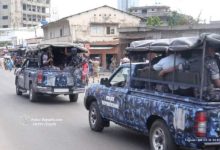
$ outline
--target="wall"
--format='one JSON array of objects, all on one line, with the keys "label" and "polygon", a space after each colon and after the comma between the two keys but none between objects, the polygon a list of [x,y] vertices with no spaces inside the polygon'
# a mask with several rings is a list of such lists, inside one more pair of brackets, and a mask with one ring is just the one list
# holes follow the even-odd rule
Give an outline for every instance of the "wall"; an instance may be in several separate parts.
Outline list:
[{"label": "wall", "polygon": [[[68,20],[60,20],[55,23],[52,23],[48,26],[43,27],[44,33],[44,38],[43,42],[72,42],[72,40],[69,24]],[[61,37],[61,33],[62,31],[62,35]]]},{"label": "wall", "polygon": [[189,25],[170,27],[156,27],[152,28],[142,27],[129,27],[121,28],[119,29],[120,49],[122,53],[124,52],[123,50],[133,41],[137,40],[150,39],[157,39],[172,38],[188,36],[188,37],[193,36],[197,36],[202,33],[206,32],[207,33],[215,33],[220,34],[220,24],[201,24],[197,25]]}]

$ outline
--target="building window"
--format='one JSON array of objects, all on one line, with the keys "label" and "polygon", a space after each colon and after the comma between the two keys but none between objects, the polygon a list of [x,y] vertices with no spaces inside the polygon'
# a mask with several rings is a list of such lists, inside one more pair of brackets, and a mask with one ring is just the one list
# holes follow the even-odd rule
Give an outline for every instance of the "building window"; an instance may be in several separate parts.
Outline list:
[{"label": "building window", "polygon": [[46,4],[50,4],[50,0],[46,0]]},{"label": "building window", "polygon": [[36,15],[33,15],[32,17],[34,22],[35,21],[36,23]]},{"label": "building window", "polygon": [[5,28],[8,28],[8,25],[4,25],[1,27]]},{"label": "building window", "polygon": [[27,9],[26,4],[23,4],[23,10],[26,10]]},{"label": "building window", "polygon": [[42,7],[37,6],[37,12],[40,12],[41,8]]},{"label": "building window", "polygon": [[31,15],[28,15],[28,21],[32,21]]},{"label": "building window", "polygon": [[45,7],[42,7],[42,12],[45,13],[46,11]]},{"label": "building window", "polygon": [[27,10],[30,11],[31,11],[31,5],[27,5]]},{"label": "building window", "polygon": [[8,5],[3,5],[3,9],[8,9]]},{"label": "building window", "polygon": [[142,13],[147,14],[147,10],[142,10]]},{"label": "building window", "polygon": [[36,6],[32,6],[32,11],[35,12],[36,10]]},{"label": "building window", "polygon": [[106,33],[107,35],[111,35],[115,34],[115,28],[113,27],[107,27],[106,29]]},{"label": "building window", "polygon": [[26,27],[26,24],[23,24],[23,27]]},{"label": "building window", "polygon": [[2,16],[3,21],[4,20],[8,20],[8,16]]},{"label": "building window", "polygon": [[90,27],[90,31],[91,35],[97,35],[95,36],[100,35],[104,35],[104,27],[99,25],[94,25]]},{"label": "building window", "polygon": [[39,22],[41,21],[41,16],[37,16],[38,23]]},{"label": "building window", "polygon": [[60,37],[64,36],[63,35],[63,29],[60,29]]},{"label": "building window", "polygon": [[25,20],[27,20],[26,15],[27,14],[23,14],[23,20],[27,21]]}]

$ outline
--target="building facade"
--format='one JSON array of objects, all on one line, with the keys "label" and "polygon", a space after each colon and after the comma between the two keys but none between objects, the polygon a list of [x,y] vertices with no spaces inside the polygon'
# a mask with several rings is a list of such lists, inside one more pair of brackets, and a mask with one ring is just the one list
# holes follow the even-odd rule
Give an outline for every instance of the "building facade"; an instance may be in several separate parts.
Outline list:
[{"label": "building facade", "polygon": [[215,33],[220,34],[220,24],[216,23],[217,24],[202,24],[188,25],[184,25],[169,27],[170,26],[151,27],[139,27],[141,26],[133,27],[127,27],[121,28],[119,29],[120,49],[124,49],[133,41],[141,40],[158,39],[176,38],[179,37],[188,37],[197,36],[201,34],[202,33]]},{"label": "building facade", "polygon": [[171,16],[172,13],[169,6],[155,5],[154,6],[150,6],[136,7],[132,7],[128,9],[130,10],[128,10],[131,14],[136,15],[143,18],[147,20],[150,17],[159,17],[162,23],[162,25],[167,25],[168,20],[169,16]]},{"label": "building facade", "polygon": [[139,0],[118,0],[118,9],[124,11],[128,11],[128,9],[132,7],[136,7],[139,6]]},{"label": "building facade", "polygon": [[123,27],[134,26],[138,26],[141,20],[141,18],[108,6],[103,6],[97,8],[80,13],[67,17],[61,19],[43,26],[44,34],[44,42],[64,42],[79,43],[84,44],[86,48],[88,48],[91,57],[99,57],[101,60],[101,64],[104,69],[109,68],[110,62],[112,57],[120,58],[120,51],[118,47],[119,43],[118,36],[119,38],[118,28]]},{"label": "building facade", "polygon": [[0,0],[0,28],[9,28],[28,27],[35,26],[39,24],[40,22],[44,23],[50,16],[50,0]]}]

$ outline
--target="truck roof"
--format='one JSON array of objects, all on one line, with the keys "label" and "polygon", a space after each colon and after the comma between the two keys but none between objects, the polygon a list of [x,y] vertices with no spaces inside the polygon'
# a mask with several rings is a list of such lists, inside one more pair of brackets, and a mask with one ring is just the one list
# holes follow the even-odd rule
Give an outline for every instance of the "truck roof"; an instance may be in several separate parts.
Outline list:
[{"label": "truck roof", "polygon": [[131,46],[126,48],[126,51],[131,52],[145,52],[150,51],[157,52],[166,51],[164,52],[171,51],[184,51],[196,49],[201,49],[202,52],[202,47],[205,42],[207,42],[210,44],[214,45],[218,45],[219,48],[220,46],[220,36],[219,34],[209,33],[204,33],[200,35],[193,37],[184,37],[165,39],[161,39],[145,40],[135,41],[131,43]]}]

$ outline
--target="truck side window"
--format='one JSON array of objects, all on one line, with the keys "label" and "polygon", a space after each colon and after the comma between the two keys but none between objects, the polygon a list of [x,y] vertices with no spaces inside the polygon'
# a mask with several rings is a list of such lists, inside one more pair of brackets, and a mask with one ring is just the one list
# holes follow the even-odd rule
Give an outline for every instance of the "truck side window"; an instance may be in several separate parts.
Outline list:
[{"label": "truck side window", "polygon": [[119,87],[123,87],[125,86],[129,75],[130,69],[127,67],[120,69],[115,75],[110,82],[111,85],[114,86]]},{"label": "truck side window", "polygon": [[24,60],[26,61],[22,64],[22,68],[26,68],[28,66],[29,60]]}]

